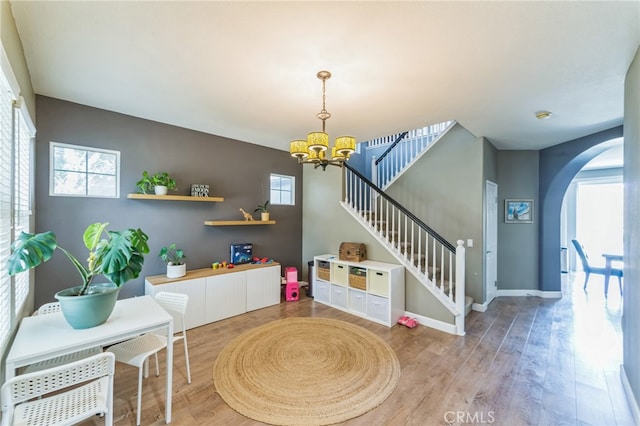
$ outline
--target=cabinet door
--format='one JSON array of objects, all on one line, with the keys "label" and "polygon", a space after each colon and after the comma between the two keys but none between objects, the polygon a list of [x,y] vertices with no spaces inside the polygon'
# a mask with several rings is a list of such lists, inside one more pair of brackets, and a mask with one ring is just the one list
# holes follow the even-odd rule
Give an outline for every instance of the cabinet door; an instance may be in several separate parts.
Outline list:
[{"label": "cabinet door", "polygon": [[246,312],[246,271],[223,274],[206,278],[206,322],[212,322],[238,315]]},{"label": "cabinet door", "polygon": [[246,310],[250,311],[281,303],[280,266],[274,266],[245,271],[247,275],[246,288]]},{"label": "cabinet door", "polygon": [[367,310],[367,296],[366,292],[355,289],[349,289],[349,295],[348,299],[349,305],[349,309],[357,312],[362,314],[366,314]]},{"label": "cabinet door", "polygon": [[327,281],[316,279],[314,282],[314,286],[313,290],[314,294],[314,300],[326,304],[330,304],[330,285]]},{"label": "cabinet door", "polygon": [[389,299],[369,294],[367,297],[367,314],[371,317],[379,320],[383,322],[388,325],[390,325],[390,320],[389,318],[390,314]]},{"label": "cabinet door", "polygon": [[339,285],[331,284],[331,305],[343,308],[347,308],[347,289],[344,287]]},{"label": "cabinet door", "polygon": [[[162,291],[186,294],[189,296],[188,307],[185,316],[185,327],[188,329],[200,326],[206,323],[205,314],[205,290],[206,278],[198,278],[157,285],[153,285],[145,281],[145,294],[155,297],[157,293]],[[178,331],[181,330],[182,325],[177,322],[178,318],[175,318],[174,326],[174,330]]]}]

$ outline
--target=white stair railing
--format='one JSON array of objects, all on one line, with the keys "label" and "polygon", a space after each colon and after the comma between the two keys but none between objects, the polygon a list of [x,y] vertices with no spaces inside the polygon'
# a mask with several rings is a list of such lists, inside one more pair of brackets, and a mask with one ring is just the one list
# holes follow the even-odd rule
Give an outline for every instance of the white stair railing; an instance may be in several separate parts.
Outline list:
[{"label": "white stair railing", "polygon": [[464,335],[465,301],[465,248],[462,240],[457,241],[457,246],[452,245],[402,206],[387,195],[357,171],[345,163],[344,168],[344,196],[343,207],[355,218],[382,244],[390,251],[399,262],[455,316],[456,334]]},{"label": "white stair railing", "polygon": [[455,122],[453,121],[448,121],[440,123],[398,134],[372,140],[367,142],[367,149],[376,148],[383,146],[387,146],[390,148],[376,158],[374,155],[371,160],[372,181],[380,188],[384,189],[424,152],[429,148],[449,130]]}]

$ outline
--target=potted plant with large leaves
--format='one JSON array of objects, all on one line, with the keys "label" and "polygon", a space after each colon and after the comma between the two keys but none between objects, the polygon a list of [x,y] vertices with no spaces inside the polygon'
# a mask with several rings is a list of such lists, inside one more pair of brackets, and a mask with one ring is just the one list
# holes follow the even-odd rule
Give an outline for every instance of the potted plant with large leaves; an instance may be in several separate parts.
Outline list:
[{"label": "potted plant with large leaves", "polygon": [[154,193],[157,195],[166,195],[169,190],[177,191],[176,182],[167,172],[159,172],[152,175],[147,171],[143,171],[143,176],[136,184],[142,194]]},{"label": "potted plant with large leaves", "polygon": [[181,260],[186,257],[183,250],[178,248],[174,242],[168,246],[162,247],[159,253],[159,257],[167,264],[167,272],[166,274],[167,278],[179,278],[186,275],[186,264]]},{"label": "potted plant with large leaves", "polygon": [[[145,254],[149,253],[148,237],[141,229],[127,229],[123,231],[113,231],[107,230],[108,223],[95,223],[88,226],[83,235],[83,242],[89,252],[86,266],[68,251],[58,244],[55,234],[51,231],[35,234],[22,232],[12,245],[12,252],[8,260],[9,276],[26,271],[50,260],[57,248],[64,253],[80,274],[82,284],[57,292],[55,297],[60,303],[65,318],[72,327],[78,329],[90,328],[104,323],[112,313],[121,286],[130,280],[138,277],[141,271]],[[110,283],[93,284],[94,277],[104,275]]]}]

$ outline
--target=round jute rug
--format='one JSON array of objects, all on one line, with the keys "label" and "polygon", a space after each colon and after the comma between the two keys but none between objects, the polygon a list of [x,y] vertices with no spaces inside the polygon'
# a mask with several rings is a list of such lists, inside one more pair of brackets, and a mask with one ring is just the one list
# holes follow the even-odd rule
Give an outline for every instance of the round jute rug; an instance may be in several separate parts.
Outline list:
[{"label": "round jute rug", "polygon": [[323,318],[288,318],[271,322],[243,333],[228,344],[219,355],[213,367],[213,378],[217,392],[230,407],[247,417],[266,423],[280,425],[325,425],[341,422],[361,415],[380,405],[394,390],[400,378],[400,364],[393,350],[381,338],[362,328],[342,321]]}]

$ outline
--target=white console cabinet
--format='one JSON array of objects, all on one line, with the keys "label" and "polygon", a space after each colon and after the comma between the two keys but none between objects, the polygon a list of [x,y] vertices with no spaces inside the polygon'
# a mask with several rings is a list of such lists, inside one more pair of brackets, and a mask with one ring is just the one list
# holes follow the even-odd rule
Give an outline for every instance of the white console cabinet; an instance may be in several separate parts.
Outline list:
[{"label": "white console cabinet", "polygon": [[189,303],[185,319],[185,326],[189,329],[251,311],[280,303],[281,288],[280,275],[281,269],[278,263],[256,264],[237,265],[231,269],[202,269],[190,271],[183,277],[175,279],[170,279],[163,275],[145,277],[145,294],[153,296],[158,292],[165,291],[189,294]]},{"label": "white console cabinet", "polygon": [[396,324],[398,320],[405,312],[405,275],[404,266],[367,260],[359,262],[339,260],[337,255],[328,254],[314,257],[314,300],[333,307],[390,327]]}]

